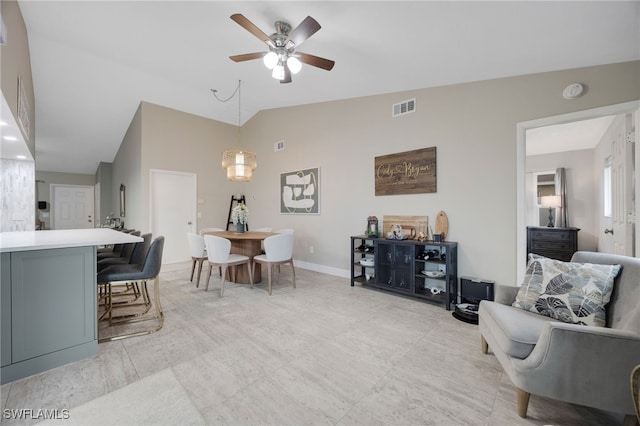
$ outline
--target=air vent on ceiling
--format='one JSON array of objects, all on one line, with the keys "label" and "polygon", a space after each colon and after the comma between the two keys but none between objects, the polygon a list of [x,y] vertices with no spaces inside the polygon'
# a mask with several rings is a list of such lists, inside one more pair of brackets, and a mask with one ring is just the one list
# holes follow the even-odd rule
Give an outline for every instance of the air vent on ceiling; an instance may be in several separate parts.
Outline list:
[{"label": "air vent on ceiling", "polygon": [[282,140],[275,143],[274,144],[274,152],[283,151],[285,148],[285,144],[284,140]]},{"label": "air vent on ceiling", "polygon": [[392,107],[392,116],[395,117],[406,114],[414,112],[416,108],[416,99],[414,98],[412,99],[395,104]]}]

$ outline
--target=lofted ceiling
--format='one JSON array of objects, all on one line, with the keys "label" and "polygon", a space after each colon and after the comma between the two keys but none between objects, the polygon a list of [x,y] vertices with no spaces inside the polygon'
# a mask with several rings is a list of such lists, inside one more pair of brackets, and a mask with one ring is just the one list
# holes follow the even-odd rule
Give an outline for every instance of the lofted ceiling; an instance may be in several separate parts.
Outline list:
[{"label": "lofted ceiling", "polygon": [[[640,2],[548,1],[543,2],[323,1],[193,1],[19,1],[28,32],[36,105],[36,170],[94,174],[100,161],[111,162],[141,100],[238,125],[238,101],[217,102],[209,89],[216,89],[221,97],[228,97],[242,79],[242,122],[261,110],[504,77],[640,59]],[[310,14],[323,27],[299,47],[301,51],[337,61],[331,72],[305,65],[290,85],[273,80],[261,60],[233,63],[228,56],[251,52],[267,51],[266,46],[228,17],[240,12],[267,34],[273,33],[275,20],[286,20],[294,27]]]}]

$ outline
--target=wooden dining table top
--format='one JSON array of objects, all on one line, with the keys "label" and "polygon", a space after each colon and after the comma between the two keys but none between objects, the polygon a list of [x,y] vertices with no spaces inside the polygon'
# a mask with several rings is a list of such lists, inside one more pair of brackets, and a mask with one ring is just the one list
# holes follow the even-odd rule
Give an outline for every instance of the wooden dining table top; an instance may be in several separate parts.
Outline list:
[{"label": "wooden dining table top", "polygon": [[243,233],[238,233],[234,231],[217,231],[213,232],[208,232],[204,235],[212,235],[224,238],[231,240],[263,240],[269,236],[278,235],[277,233],[269,232],[252,231],[248,231]]}]

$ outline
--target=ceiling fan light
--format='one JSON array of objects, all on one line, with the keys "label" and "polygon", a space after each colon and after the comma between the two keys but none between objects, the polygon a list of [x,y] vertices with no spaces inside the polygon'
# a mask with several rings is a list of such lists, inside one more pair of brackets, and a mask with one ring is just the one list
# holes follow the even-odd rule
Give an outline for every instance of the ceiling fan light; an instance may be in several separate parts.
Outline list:
[{"label": "ceiling fan light", "polygon": [[287,59],[287,65],[292,74],[296,74],[300,71],[302,67],[302,64],[297,57],[292,56]]},{"label": "ceiling fan light", "polygon": [[284,66],[279,64],[273,68],[272,75],[273,78],[279,80],[283,80],[285,75]]},{"label": "ceiling fan light", "polygon": [[274,52],[273,51],[268,53],[263,57],[263,62],[265,66],[269,69],[274,69],[278,62],[278,55]]}]

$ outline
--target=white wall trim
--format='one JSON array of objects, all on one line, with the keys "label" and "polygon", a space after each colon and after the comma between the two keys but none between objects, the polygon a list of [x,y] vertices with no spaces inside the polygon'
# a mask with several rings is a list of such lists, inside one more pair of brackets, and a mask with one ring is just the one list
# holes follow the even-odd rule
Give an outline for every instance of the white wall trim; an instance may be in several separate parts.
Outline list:
[{"label": "white wall trim", "polygon": [[313,271],[327,274],[344,278],[350,278],[350,270],[346,270],[339,268],[331,267],[323,265],[317,264],[296,260],[294,258],[294,265],[299,268]]}]

